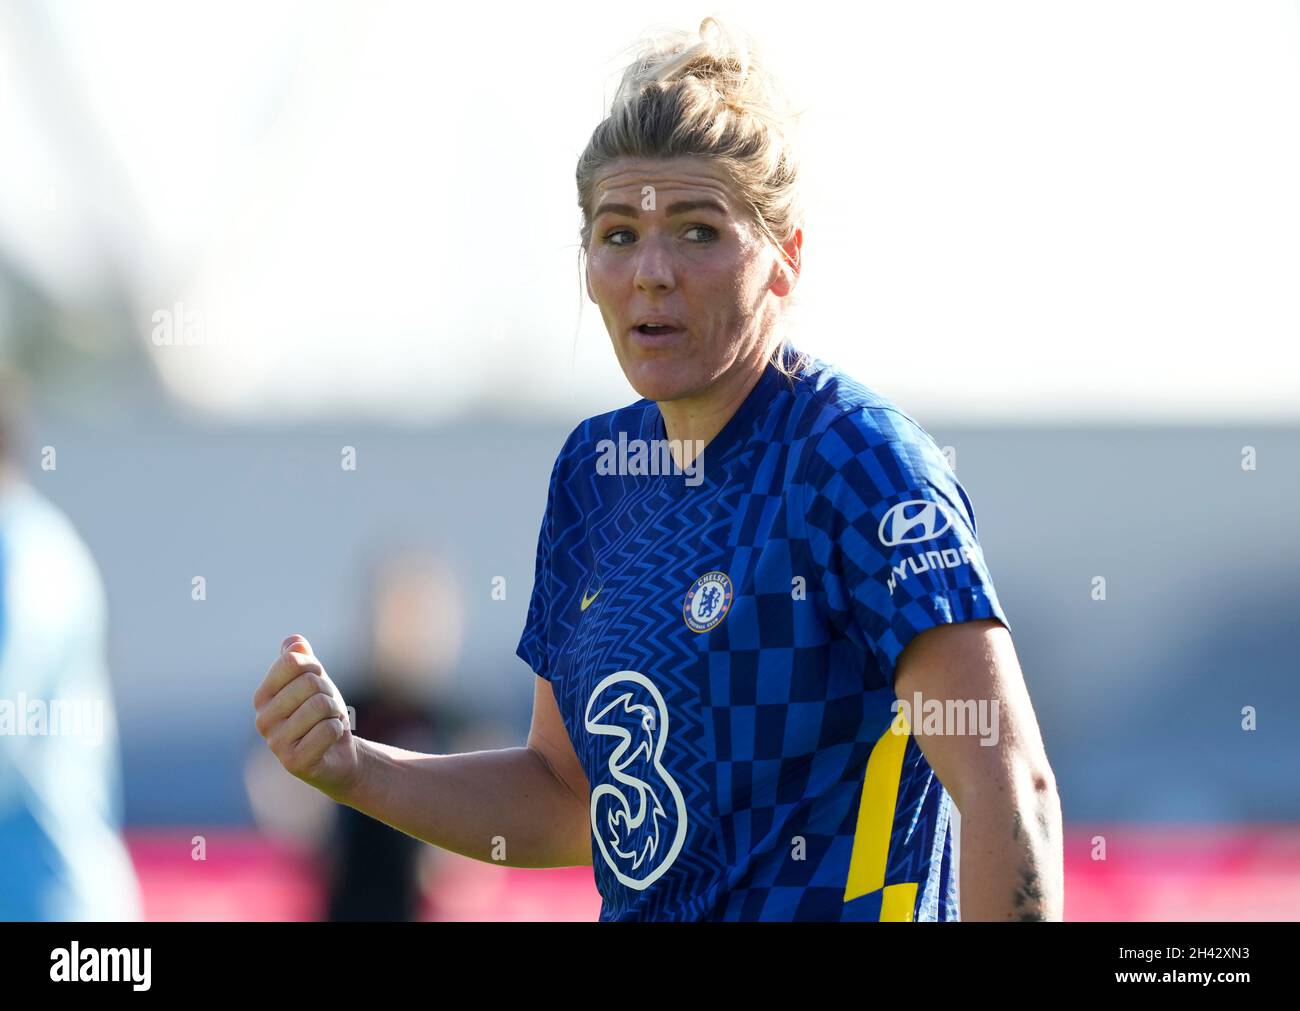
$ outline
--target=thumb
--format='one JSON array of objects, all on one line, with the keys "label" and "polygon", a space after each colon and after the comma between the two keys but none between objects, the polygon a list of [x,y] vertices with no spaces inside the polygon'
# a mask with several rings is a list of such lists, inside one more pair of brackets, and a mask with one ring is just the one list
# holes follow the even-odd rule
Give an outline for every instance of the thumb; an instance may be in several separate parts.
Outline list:
[{"label": "thumb", "polygon": [[282,645],[282,652],[293,652],[310,655],[313,652],[309,643],[303,635],[295,634],[285,639]]}]

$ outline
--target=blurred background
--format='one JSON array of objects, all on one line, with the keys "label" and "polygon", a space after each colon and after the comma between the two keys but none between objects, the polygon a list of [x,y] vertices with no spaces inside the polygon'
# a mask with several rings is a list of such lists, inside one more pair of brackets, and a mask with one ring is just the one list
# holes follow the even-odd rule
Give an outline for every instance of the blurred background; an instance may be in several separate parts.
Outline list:
[{"label": "blurred background", "polygon": [[[526,737],[534,676],[513,653],[526,613],[549,470],[565,436],[581,419],[634,401],[579,275],[574,163],[617,86],[625,48],[650,26],[692,28],[713,12],[757,37],[801,108],[809,210],[794,339],[911,412],[948,452],[975,505],[981,541],[1011,626],[1061,792],[1067,830],[1067,919],[1300,919],[1300,525],[1300,186],[1300,4],[1277,2],[880,3],[718,6],[583,3],[443,9],[417,3],[3,2],[0,9],[0,405],[14,475],[0,501],[0,918],[295,919],[595,919],[600,904],[588,869],[516,871],[433,850],[325,800],[281,769],[254,728],[251,695],[289,633],[305,634],[356,712],[358,734],[425,752],[520,746]],[[25,699],[99,699],[79,739],[20,727]]]}]

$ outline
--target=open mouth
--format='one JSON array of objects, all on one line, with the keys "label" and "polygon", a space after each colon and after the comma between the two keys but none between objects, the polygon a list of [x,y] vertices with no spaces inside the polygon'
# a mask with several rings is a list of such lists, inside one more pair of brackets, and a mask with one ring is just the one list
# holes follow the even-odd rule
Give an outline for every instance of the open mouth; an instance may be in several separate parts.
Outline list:
[{"label": "open mouth", "polygon": [[647,336],[661,336],[671,334],[678,332],[679,328],[665,325],[653,324],[643,324],[633,328],[638,332]]}]

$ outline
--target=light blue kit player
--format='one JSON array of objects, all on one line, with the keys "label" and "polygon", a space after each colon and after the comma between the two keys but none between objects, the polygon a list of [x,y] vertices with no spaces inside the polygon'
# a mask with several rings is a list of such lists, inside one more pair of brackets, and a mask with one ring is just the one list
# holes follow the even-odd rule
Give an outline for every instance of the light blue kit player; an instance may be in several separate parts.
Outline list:
[{"label": "light blue kit player", "polygon": [[110,681],[105,659],[106,611],[103,587],[93,559],[66,516],[32,486],[6,473],[0,460],[0,920],[44,921],[139,920],[143,911],[133,865],[119,834],[121,809],[119,754]]}]

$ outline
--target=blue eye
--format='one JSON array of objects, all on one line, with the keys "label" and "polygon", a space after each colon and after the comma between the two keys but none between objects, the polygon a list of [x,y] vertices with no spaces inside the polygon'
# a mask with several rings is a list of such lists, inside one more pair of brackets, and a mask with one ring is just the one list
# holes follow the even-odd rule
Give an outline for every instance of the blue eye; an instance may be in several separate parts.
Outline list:
[{"label": "blue eye", "polygon": [[[613,236],[621,234],[633,234],[629,228],[619,228],[606,233],[603,239],[604,244],[616,247],[631,245],[631,242],[610,242]],[[709,238],[694,240],[697,244],[704,244],[712,241],[716,238],[717,230],[711,226],[701,224],[689,226],[688,232],[700,230],[710,233]]]}]

